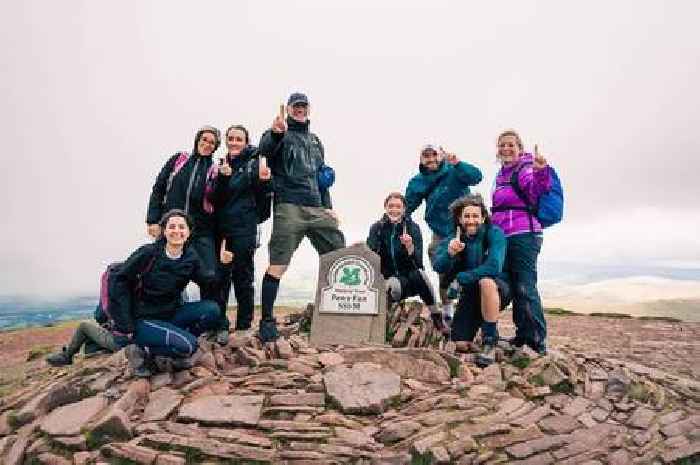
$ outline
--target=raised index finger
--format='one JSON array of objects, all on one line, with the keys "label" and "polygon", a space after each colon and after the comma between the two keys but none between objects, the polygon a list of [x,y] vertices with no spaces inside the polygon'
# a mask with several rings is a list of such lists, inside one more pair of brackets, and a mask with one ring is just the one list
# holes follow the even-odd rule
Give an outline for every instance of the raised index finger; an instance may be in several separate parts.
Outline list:
[{"label": "raised index finger", "polygon": [[221,249],[224,251],[226,250],[226,241],[225,237],[222,241]]}]

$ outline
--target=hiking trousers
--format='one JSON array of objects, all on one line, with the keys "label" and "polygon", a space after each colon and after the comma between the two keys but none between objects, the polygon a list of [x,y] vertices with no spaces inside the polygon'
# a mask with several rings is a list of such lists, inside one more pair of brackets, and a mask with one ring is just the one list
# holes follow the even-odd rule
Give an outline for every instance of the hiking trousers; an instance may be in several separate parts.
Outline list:
[{"label": "hiking trousers", "polygon": [[[214,237],[209,235],[194,235],[190,240],[190,244],[194,249],[199,257],[204,271],[213,275],[217,272],[217,265],[219,261],[216,253],[218,249],[215,244]],[[200,289],[200,300],[216,300],[219,290],[213,286],[207,286],[207,289]]]},{"label": "hiking trousers", "polygon": [[134,343],[143,348],[147,349],[150,354],[178,358],[189,357],[198,349],[197,336],[206,331],[216,329],[219,322],[219,307],[213,300],[202,300],[195,302],[189,302],[180,307],[170,320],[152,319],[138,319],[135,325]]},{"label": "hiking trousers", "polygon": [[237,306],[235,330],[246,330],[250,328],[252,323],[254,310],[254,258],[255,248],[254,244],[240,248],[236,246],[235,238],[229,236],[226,241],[228,250],[232,251],[234,255],[233,262],[227,265],[219,263],[218,268],[220,286],[217,301],[220,310],[219,329],[229,329],[230,325],[226,312],[231,288],[233,285]]},{"label": "hiking trousers", "polygon": [[[481,327],[484,321],[481,305],[481,292],[478,281],[465,286],[461,286],[460,298],[451,324],[451,339],[454,341],[473,341],[478,331]],[[500,304],[499,310],[503,310],[511,301],[511,294],[509,284],[503,280],[498,278],[491,278],[496,284],[498,292]]]},{"label": "hiking trousers", "polygon": [[79,352],[83,344],[92,342],[101,348],[114,352],[119,350],[115,343],[111,332],[103,327],[94,322],[88,321],[84,321],[79,324],[74,333],[70,342],[66,348],[67,355],[72,356]]},{"label": "hiking trousers", "polygon": [[513,321],[516,327],[515,344],[519,346],[526,344],[536,351],[540,352],[546,350],[547,329],[540,297],[537,287],[537,259],[541,249],[543,239],[541,234],[531,233],[524,233],[507,237],[507,248],[504,269],[508,270],[510,277],[513,296]]}]

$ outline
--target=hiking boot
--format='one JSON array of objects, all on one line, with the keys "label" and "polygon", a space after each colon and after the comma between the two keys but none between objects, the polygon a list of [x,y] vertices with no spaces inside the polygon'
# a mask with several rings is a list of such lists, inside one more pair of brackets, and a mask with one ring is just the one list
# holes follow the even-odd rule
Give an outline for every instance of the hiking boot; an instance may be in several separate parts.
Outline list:
[{"label": "hiking boot", "polygon": [[479,354],[476,355],[475,362],[479,367],[484,368],[490,365],[495,362],[496,356],[496,346],[495,341],[489,341],[484,343],[481,350]]},{"label": "hiking boot", "polygon": [[129,344],[124,350],[130,367],[135,377],[142,378],[149,377],[153,374],[147,365],[147,354],[145,350],[135,344]]},{"label": "hiking boot", "polygon": [[50,365],[56,367],[61,366],[72,365],[72,356],[67,354],[65,346],[63,347],[61,352],[54,353],[46,357],[46,362]]},{"label": "hiking boot", "polygon": [[259,333],[260,340],[264,343],[276,341],[279,337],[276,325],[276,321],[274,318],[269,320],[263,320],[260,322]]},{"label": "hiking boot", "polygon": [[215,342],[221,346],[225,346],[228,344],[229,340],[229,333],[228,329],[222,329],[218,331],[217,330],[215,337]]},{"label": "hiking boot", "polygon": [[457,280],[454,280],[449,286],[447,290],[447,298],[451,300],[457,300],[460,298],[461,294],[461,286]]}]

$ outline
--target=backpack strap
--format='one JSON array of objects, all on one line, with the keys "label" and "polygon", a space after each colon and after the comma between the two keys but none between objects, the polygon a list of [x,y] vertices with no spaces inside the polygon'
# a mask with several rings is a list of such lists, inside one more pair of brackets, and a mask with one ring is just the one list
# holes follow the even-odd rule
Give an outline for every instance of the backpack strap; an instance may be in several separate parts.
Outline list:
[{"label": "backpack strap", "polygon": [[522,169],[527,165],[531,165],[533,162],[526,162],[518,165],[514,170],[507,185],[509,185],[517,196],[524,204],[524,206],[511,206],[507,205],[494,207],[490,207],[492,212],[500,212],[512,210],[527,212],[530,226],[530,231],[533,232],[534,230],[533,216],[536,216],[536,207],[531,204],[527,196],[519,184],[519,175]]},{"label": "backpack strap", "polygon": [[167,201],[167,196],[172,186],[173,181],[174,177],[178,174],[189,159],[189,154],[186,152],[176,152],[177,157],[167,181],[165,195],[163,199],[163,205],[165,205]]}]

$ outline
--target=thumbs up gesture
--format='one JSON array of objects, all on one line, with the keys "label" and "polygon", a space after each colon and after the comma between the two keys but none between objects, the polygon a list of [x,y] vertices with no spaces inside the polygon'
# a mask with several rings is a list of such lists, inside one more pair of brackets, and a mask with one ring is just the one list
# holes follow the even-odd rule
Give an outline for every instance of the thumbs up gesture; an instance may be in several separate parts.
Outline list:
[{"label": "thumbs up gesture", "polygon": [[461,229],[458,225],[456,232],[455,238],[452,239],[448,245],[448,254],[453,257],[465,249],[465,244],[461,240]]},{"label": "thumbs up gesture", "polygon": [[231,263],[232,262],[234,257],[234,253],[226,249],[226,239],[222,240],[220,255],[220,260],[222,264],[227,265]]},{"label": "thumbs up gesture", "polygon": [[538,146],[536,143],[534,147],[534,152],[533,169],[536,170],[540,170],[546,167],[547,165],[547,161],[545,157],[539,152]]},{"label": "thumbs up gesture", "polygon": [[228,163],[228,161],[227,157],[223,157],[225,158],[221,159],[221,163],[219,167],[219,173],[222,175],[227,176],[231,176],[232,172],[232,168],[231,167]]},{"label": "thumbs up gesture", "polygon": [[287,132],[287,125],[285,119],[285,110],[284,105],[281,104],[279,113],[273,121],[272,126],[272,131],[276,133],[280,133],[281,134]]},{"label": "thumbs up gesture", "polygon": [[259,158],[259,173],[258,173],[260,181],[267,181],[271,179],[271,171],[267,164],[267,159],[264,155]]},{"label": "thumbs up gesture", "polygon": [[446,152],[441,146],[440,149],[444,157],[448,164],[455,165],[459,162],[459,159],[456,154],[451,152]]}]

